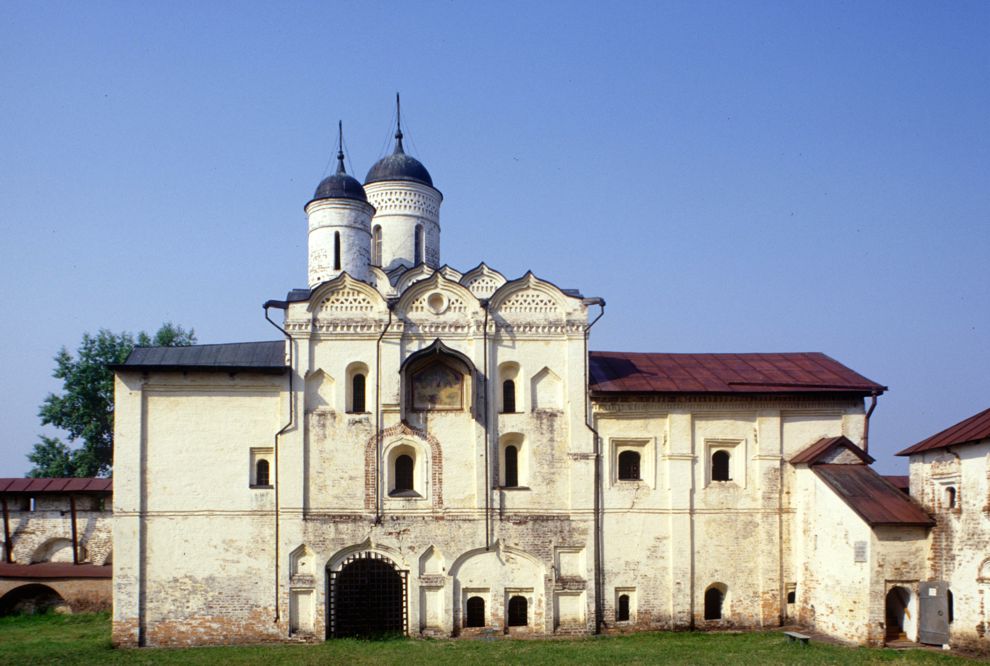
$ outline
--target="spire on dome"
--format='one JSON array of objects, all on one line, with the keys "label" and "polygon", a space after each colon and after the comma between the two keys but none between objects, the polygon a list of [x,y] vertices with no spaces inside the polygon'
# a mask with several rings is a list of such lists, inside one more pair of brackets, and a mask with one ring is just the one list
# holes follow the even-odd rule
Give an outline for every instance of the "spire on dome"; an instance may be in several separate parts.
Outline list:
[{"label": "spire on dome", "polygon": [[371,167],[365,179],[366,184],[383,181],[407,181],[420,183],[433,187],[432,178],[424,166],[416,159],[405,153],[403,143],[404,135],[401,128],[401,109],[399,92],[396,92],[396,130],[395,137],[396,141],[393,153],[382,158]]},{"label": "spire on dome", "polygon": [[395,148],[393,154],[404,154],[404,150],[402,141],[403,139],[403,134],[401,128],[401,114],[400,95],[398,91],[396,94],[396,110],[397,128],[395,136],[396,142]]},{"label": "spire on dome", "polygon": [[325,178],[319,183],[313,198],[310,202],[321,199],[350,199],[367,202],[367,197],[363,187],[358,180],[347,174],[344,163],[342,128],[342,121],[338,121],[338,150],[337,155],[338,165],[335,173]]},{"label": "spire on dome", "polygon": [[336,174],[346,174],[344,162],[343,142],[342,135],[342,121],[339,119],[338,124],[339,135],[338,133],[338,151],[337,155],[338,163]]}]

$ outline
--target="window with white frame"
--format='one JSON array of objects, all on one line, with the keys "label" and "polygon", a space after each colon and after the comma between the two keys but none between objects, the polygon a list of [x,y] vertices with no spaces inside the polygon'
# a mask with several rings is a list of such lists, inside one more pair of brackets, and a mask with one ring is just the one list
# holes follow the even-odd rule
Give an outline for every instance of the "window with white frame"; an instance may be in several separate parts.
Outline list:
[{"label": "window with white frame", "polygon": [[524,436],[519,433],[506,433],[500,437],[500,456],[499,460],[500,474],[500,485],[504,488],[525,488],[527,484],[528,470],[527,452],[524,447]]},{"label": "window with white frame", "polygon": [[506,362],[499,365],[498,371],[499,389],[498,393],[500,413],[517,413],[521,404],[519,393],[520,385],[519,380],[519,365],[514,362]]},{"label": "window with white frame", "polygon": [[611,443],[610,465],[611,469],[610,477],[613,485],[643,483],[653,486],[655,480],[653,476],[653,451],[652,440],[634,439],[613,439]]},{"label": "window with white frame", "polygon": [[251,448],[250,454],[249,487],[262,489],[272,488],[273,472],[272,464],[273,454],[273,448]]},{"label": "window with white frame", "polygon": [[632,587],[615,587],[615,600],[614,604],[615,610],[615,621],[619,623],[635,622],[636,616],[636,589]]},{"label": "window with white frame", "polygon": [[428,495],[427,482],[427,459],[417,446],[407,441],[403,441],[388,447],[385,457],[386,484],[388,497],[398,499],[422,499]]},{"label": "window with white frame", "polygon": [[745,448],[741,441],[714,440],[706,442],[706,484],[715,484],[733,483],[741,486],[745,485],[745,461],[744,456]]},{"label": "window with white frame", "polygon": [[346,412],[351,413],[359,414],[367,413],[367,388],[368,366],[361,362],[353,362],[347,366],[346,375],[347,379]]}]

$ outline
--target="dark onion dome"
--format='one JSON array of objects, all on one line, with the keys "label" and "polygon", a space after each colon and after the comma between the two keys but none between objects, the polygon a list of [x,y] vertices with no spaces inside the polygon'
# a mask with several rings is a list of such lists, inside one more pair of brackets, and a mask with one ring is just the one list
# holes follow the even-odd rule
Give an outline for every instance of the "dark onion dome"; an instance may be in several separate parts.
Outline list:
[{"label": "dark onion dome", "polygon": [[403,135],[401,129],[395,134],[396,142],[394,153],[381,159],[372,166],[367,175],[365,181],[366,185],[374,182],[387,181],[407,181],[416,182],[433,187],[433,181],[427,169],[416,159],[404,152],[402,141]]},{"label": "dark onion dome", "polygon": [[323,179],[319,184],[311,201],[326,199],[349,199],[361,201],[367,203],[367,198],[363,187],[359,181],[345,172],[343,151],[338,151],[338,164],[336,173]]}]

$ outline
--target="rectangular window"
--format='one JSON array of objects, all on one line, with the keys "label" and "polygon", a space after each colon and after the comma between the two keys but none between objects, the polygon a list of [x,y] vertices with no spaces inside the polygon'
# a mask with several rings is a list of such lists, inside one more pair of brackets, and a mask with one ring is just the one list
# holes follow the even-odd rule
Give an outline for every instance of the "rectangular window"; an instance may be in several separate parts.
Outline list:
[{"label": "rectangular window", "polygon": [[274,472],[273,463],[273,448],[251,448],[250,455],[249,486],[252,488],[265,489],[273,487]]},{"label": "rectangular window", "polygon": [[705,446],[705,480],[707,486],[730,483],[740,486],[745,486],[745,478],[746,466],[744,442],[737,440],[707,440]]},{"label": "rectangular window", "polygon": [[614,487],[634,488],[636,484],[645,484],[651,487],[655,487],[656,481],[654,450],[656,448],[655,441],[651,439],[611,439],[610,444],[609,464],[610,468],[609,478]]}]

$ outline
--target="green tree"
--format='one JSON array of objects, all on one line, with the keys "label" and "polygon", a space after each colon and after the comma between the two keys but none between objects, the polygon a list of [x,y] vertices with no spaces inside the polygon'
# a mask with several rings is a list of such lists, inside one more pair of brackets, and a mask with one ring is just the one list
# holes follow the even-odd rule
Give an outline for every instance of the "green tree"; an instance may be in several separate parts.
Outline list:
[{"label": "green tree", "polygon": [[107,366],[124,362],[135,346],[187,346],[196,343],[195,332],[169,322],[162,325],[153,337],[142,331],[136,338],[128,332],[116,334],[104,329],[94,336],[85,333],[74,357],[63,347],[56,355],[53,376],[63,381],[62,393],[48,395],[42,404],[39,413],[42,424],[55,426],[65,431],[70,442],[80,441],[79,448],[72,448],[57,438],[42,436],[28,457],[33,464],[28,477],[80,477],[109,475],[112,465],[113,439],[113,373]]}]

